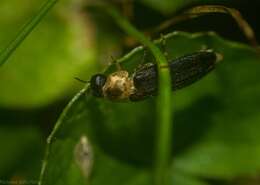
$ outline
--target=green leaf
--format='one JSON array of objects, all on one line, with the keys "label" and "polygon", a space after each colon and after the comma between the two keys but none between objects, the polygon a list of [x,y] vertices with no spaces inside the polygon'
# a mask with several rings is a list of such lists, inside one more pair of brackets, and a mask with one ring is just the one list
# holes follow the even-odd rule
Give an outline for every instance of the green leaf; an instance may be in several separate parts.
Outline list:
[{"label": "green leaf", "polygon": [[[192,124],[203,122],[208,127],[205,131],[200,133],[200,140],[194,145],[175,159],[174,164],[175,167],[184,171],[201,176],[219,178],[230,178],[242,175],[250,175],[257,174],[260,169],[260,138],[258,132],[260,128],[259,102],[260,88],[257,78],[260,68],[260,59],[245,50],[241,50],[231,51],[223,56],[227,59],[216,69],[215,74],[218,80],[218,95],[208,94],[208,97],[201,98],[188,108],[191,116],[197,120]],[[179,118],[183,121],[179,121],[179,125],[186,119]],[[194,112],[194,109],[200,110]],[[197,113],[199,115],[193,115]],[[210,116],[206,115],[210,113]]]},{"label": "green leaf", "polygon": [[[0,86],[2,87],[0,93],[0,107],[30,108],[44,106],[63,98],[75,91],[76,85],[74,78],[76,76],[80,76],[84,78],[88,72],[92,70],[95,49],[91,45],[91,30],[86,28],[88,23],[78,12],[70,7],[77,6],[68,1],[57,6],[54,12],[44,19],[39,26],[24,42],[22,46],[15,53],[10,59],[10,62],[6,63],[0,70]],[[35,10],[36,5],[35,1],[27,0],[26,3],[18,0],[5,2],[5,0],[0,3],[0,10],[2,13],[0,20],[1,29],[0,38],[1,43],[5,43],[10,39],[20,26]],[[21,6],[27,3],[33,6]],[[1,45],[1,50],[6,44]],[[14,12],[13,14],[9,12]]]},{"label": "green leaf", "polygon": [[172,182],[170,182],[174,185],[176,184],[177,185],[208,185],[208,183],[207,183],[202,180],[187,174],[178,172],[179,171],[175,171],[172,175]]},{"label": "green leaf", "polygon": [[[243,174],[250,174],[260,168],[259,162],[245,163],[249,160],[254,161],[260,161],[258,153],[260,142],[257,132],[259,128],[258,111],[260,88],[257,76],[260,70],[259,58],[253,49],[245,45],[224,40],[212,33],[204,34],[175,33],[166,35],[166,50],[170,59],[208,47],[224,55],[224,60],[218,64],[213,72],[198,82],[184,89],[174,93],[174,99],[172,103],[175,107],[175,125],[173,137],[173,165],[169,172],[173,180],[169,184],[206,184],[195,177],[195,176],[229,178]],[[136,103],[131,102],[117,103],[92,97],[86,86],[69,104],[61,116],[48,140],[46,156],[42,169],[41,184],[80,184],[88,183],[97,185],[102,184],[151,184],[154,161],[154,148],[156,125],[155,121],[156,103],[155,98]],[[80,165],[74,152],[82,138],[87,137],[91,147],[93,158],[87,158],[92,155],[83,156],[82,161],[93,162],[92,169]],[[138,47],[120,59],[123,68],[133,72],[134,68],[139,65],[143,55],[143,47]],[[109,66],[105,73],[107,74],[115,70],[115,66]],[[154,61],[150,53],[146,61]],[[249,150],[251,155],[248,159]]]}]

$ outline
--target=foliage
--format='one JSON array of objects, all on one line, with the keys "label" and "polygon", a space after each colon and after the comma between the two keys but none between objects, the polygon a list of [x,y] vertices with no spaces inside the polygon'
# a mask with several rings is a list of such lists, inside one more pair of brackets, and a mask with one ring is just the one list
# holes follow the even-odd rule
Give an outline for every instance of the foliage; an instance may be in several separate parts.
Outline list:
[{"label": "foliage", "polygon": [[[123,43],[125,34],[118,30],[118,18],[113,19],[103,11],[90,10],[80,1],[67,0],[59,4],[41,23],[28,37],[11,57],[0,69],[0,122],[1,153],[0,158],[0,184],[6,180],[37,180],[39,172],[41,185],[57,185],[82,184],[101,185],[108,184],[146,185],[154,183],[155,169],[155,159],[158,151],[155,144],[158,140],[158,111],[162,115],[169,107],[158,104],[158,97],[153,97],[141,102],[131,102],[117,103],[93,97],[87,85],[75,96],[65,108],[54,126],[53,123],[71,95],[79,89],[73,77],[87,79],[106,63],[112,51],[117,54],[123,51],[124,55],[118,59],[123,68],[132,73],[143,58],[143,47],[132,47],[131,51]],[[242,184],[244,178],[258,177],[260,169],[260,140],[258,132],[260,128],[259,101],[260,89],[258,78],[260,61],[259,55],[254,48],[240,42],[230,40],[212,32],[189,33],[185,32],[176,32],[171,30],[164,33],[168,60],[205,48],[211,48],[223,55],[224,60],[217,65],[215,70],[198,82],[184,89],[172,93],[171,105],[173,118],[171,157],[165,173],[168,179],[167,184],[179,185]],[[156,25],[160,20],[185,8],[197,4],[211,3],[232,5],[232,2],[211,0],[207,1],[165,1],[144,0],[133,3],[137,8],[141,7],[145,9],[135,14],[143,16],[131,18],[134,25],[145,24],[149,21]],[[37,11],[38,1],[27,0],[22,2],[2,0],[0,8],[3,15],[0,19],[1,31],[0,36],[1,50],[13,35],[18,25]],[[116,70],[115,65],[109,65],[103,73],[108,74]],[[51,133],[47,140],[45,157],[43,157],[44,140],[53,126]],[[144,62],[156,62],[153,54],[149,53]],[[154,43],[162,49],[162,41],[159,37]],[[223,29],[227,33],[225,21],[222,19]],[[196,20],[188,22],[193,29]],[[128,27],[124,30],[131,36],[131,32]],[[41,173],[39,169],[43,158]],[[252,2],[251,8],[257,5]],[[14,6],[17,11],[12,11]],[[19,5],[25,5],[18,9]]]},{"label": "foliage", "polygon": [[[167,36],[167,49],[171,53],[171,58],[200,49],[202,43],[207,43],[209,47],[223,54],[225,58],[215,71],[195,85],[175,93],[173,103],[175,107],[175,124],[173,139],[174,144],[173,148],[174,154],[172,168],[168,171],[175,183],[180,177],[176,174],[187,174],[187,179],[191,176],[190,184],[198,184],[197,177],[230,179],[240,175],[251,175],[258,172],[260,165],[255,161],[259,161],[259,140],[257,133],[260,118],[257,110],[258,102],[258,83],[255,76],[259,71],[259,60],[257,54],[250,48],[244,45],[224,40],[213,34],[202,34],[172,33]],[[76,164],[73,152],[76,144],[82,136],[87,135],[94,148],[94,165],[91,178],[91,184],[101,184],[105,181],[109,184],[139,184],[149,184],[152,177],[155,134],[156,123],[155,104],[154,98],[140,103],[124,103],[120,104],[92,98],[86,87],[83,91],[75,97],[63,113],[49,139],[48,152],[45,163],[42,180],[43,184],[72,184],[69,179],[76,180],[75,173],[79,173],[80,169],[75,169]],[[142,48],[136,48],[129,54],[121,59],[122,65],[129,70],[138,64],[142,56]],[[246,66],[250,74],[243,70]],[[185,46],[189,42],[189,49]],[[66,176],[66,178],[59,178],[59,176]],[[243,76],[243,71],[248,74]],[[68,155],[63,155],[64,151]]]}]

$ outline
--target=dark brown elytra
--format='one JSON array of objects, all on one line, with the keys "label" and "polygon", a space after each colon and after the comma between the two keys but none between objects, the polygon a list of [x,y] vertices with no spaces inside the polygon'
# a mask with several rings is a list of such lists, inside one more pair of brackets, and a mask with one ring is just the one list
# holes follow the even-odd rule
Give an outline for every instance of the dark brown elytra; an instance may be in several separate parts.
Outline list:
[{"label": "dark brown elytra", "polygon": [[[221,59],[220,55],[210,50],[200,51],[177,58],[168,62],[168,66],[170,70],[171,78],[172,91],[186,87],[199,80],[204,76],[214,69],[216,63]],[[136,70],[133,76],[133,83],[136,90],[135,93],[130,96],[130,101],[137,101],[142,100],[147,97],[156,95],[158,91],[158,77],[157,64],[153,63],[147,63]]]}]

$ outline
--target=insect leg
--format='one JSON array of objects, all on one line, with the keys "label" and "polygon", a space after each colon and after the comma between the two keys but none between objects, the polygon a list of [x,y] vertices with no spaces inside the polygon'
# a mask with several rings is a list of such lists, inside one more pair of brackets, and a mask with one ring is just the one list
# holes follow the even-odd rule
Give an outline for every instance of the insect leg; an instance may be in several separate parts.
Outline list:
[{"label": "insect leg", "polygon": [[146,57],[147,59],[148,50],[145,46],[143,50],[143,55],[141,60],[141,64],[139,65],[143,65],[145,62]]},{"label": "insect leg", "polygon": [[161,46],[163,53],[165,56],[168,61],[168,56],[169,56],[167,51],[166,44],[166,39],[164,35],[162,33],[161,36],[161,44],[162,42]]},{"label": "insect leg", "polygon": [[[169,57],[166,47],[166,39],[164,35],[162,33],[161,36],[161,46],[163,53],[165,56],[168,62],[168,55]],[[167,68],[170,66],[167,64],[163,64],[165,65],[160,65],[160,68]]]},{"label": "insect leg", "polygon": [[116,58],[112,57],[114,56],[110,56],[112,61],[111,64],[111,65],[115,65],[117,70],[117,71],[121,71],[122,69],[122,67],[118,61],[114,59]]},{"label": "insect leg", "polygon": [[147,47],[143,46],[143,53],[140,64],[139,64],[135,70],[135,71],[145,65],[148,54],[148,50]]},{"label": "insect leg", "polygon": [[90,81],[83,80],[77,77],[74,77],[74,79],[82,83],[90,83]]}]

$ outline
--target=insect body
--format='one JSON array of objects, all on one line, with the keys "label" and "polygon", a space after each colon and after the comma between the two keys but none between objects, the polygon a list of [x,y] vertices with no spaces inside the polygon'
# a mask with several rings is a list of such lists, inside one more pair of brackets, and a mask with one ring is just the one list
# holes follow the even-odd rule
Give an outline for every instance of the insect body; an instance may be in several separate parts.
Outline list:
[{"label": "insect body", "polygon": [[[139,101],[144,99],[148,97],[157,95],[158,91],[158,75],[157,64],[153,63],[147,63],[137,68],[134,73],[130,77],[128,72],[124,70],[120,70],[111,74],[107,76],[100,74],[95,75],[91,78],[90,85],[94,96],[99,97],[103,97],[115,101],[126,100],[135,101]],[[216,63],[221,59],[221,55],[216,53],[211,50],[207,50],[205,51],[201,51],[186,55],[170,61],[168,62],[168,66],[170,70],[172,90],[180,89],[189,85],[197,81],[214,69]]]}]

